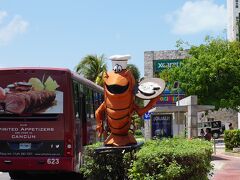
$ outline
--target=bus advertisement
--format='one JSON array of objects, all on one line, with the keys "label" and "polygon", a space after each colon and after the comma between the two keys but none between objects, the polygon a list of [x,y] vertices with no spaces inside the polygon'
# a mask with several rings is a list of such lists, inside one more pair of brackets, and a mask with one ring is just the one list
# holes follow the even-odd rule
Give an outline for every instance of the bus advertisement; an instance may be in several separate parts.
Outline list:
[{"label": "bus advertisement", "polygon": [[27,172],[74,172],[78,173],[80,165],[83,146],[94,142],[96,138],[93,130],[95,121],[94,112],[101,103],[103,99],[103,89],[90,81],[67,69],[59,68],[8,68],[6,69],[0,69],[0,162],[0,171],[9,172],[11,178],[18,178]]}]

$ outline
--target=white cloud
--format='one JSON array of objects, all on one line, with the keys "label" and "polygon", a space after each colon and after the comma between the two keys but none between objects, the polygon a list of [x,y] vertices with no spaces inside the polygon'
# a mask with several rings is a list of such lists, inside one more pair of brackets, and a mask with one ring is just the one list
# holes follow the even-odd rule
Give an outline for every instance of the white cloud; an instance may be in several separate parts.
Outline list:
[{"label": "white cloud", "polygon": [[5,11],[0,11],[0,25],[2,23],[3,19],[7,16],[7,12]]},{"label": "white cloud", "polygon": [[[22,16],[16,15],[6,24],[1,26],[0,27],[0,45],[6,44],[13,40],[16,36],[25,32],[26,32],[27,29],[29,25],[30,24],[21,17]],[[7,15],[7,12],[3,11],[0,11],[0,23],[1,25],[4,19]]]},{"label": "white cloud", "polygon": [[181,8],[172,13],[167,15],[166,18],[169,23],[173,26],[172,32],[175,34],[193,34],[205,31],[209,31],[214,32],[221,31],[221,32],[226,28],[227,20],[227,11],[224,5],[219,5],[214,3],[213,0],[194,0],[196,1],[191,0],[186,2],[185,3]]}]

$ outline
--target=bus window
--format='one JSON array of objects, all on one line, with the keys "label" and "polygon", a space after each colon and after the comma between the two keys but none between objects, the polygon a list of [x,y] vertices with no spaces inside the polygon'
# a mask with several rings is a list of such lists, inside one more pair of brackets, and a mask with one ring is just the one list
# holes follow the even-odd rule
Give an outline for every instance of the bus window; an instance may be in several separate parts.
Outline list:
[{"label": "bus window", "polygon": [[86,96],[86,110],[87,118],[94,118],[93,102],[92,99],[92,90],[85,87],[84,89],[86,90],[84,91]]},{"label": "bus window", "polygon": [[79,88],[78,83],[74,81],[73,84],[74,98],[73,96],[74,106],[75,115],[76,119],[80,119],[80,113],[81,115],[79,104],[79,99],[80,101],[79,96]]},{"label": "bus window", "polygon": [[[95,112],[97,109],[101,104],[103,101],[103,97],[101,93],[97,92],[94,91],[93,94],[93,111]],[[94,119],[95,117],[95,113],[94,114]]]},{"label": "bus window", "polygon": [[96,92],[94,92],[94,98],[95,110],[101,105],[102,101],[103,101],[100,93]]},{"label": "bus window", "polygon": [[84,86],[81,84],[79,84],[79,91],[82,93],[84,93]]}]

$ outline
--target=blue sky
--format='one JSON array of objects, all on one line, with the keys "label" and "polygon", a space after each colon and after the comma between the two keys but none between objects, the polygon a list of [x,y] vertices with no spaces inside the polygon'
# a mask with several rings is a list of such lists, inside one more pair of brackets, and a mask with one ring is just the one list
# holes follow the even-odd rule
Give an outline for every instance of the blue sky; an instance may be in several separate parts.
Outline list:
[{"label": "blue sky", "polygon": [[[187,41],[191,44],[196,45],[203,43],[206,35],[226,37],[224,30],[226,27],[226,0],[123,0],[119,1],[107,0],[36,0],[32,1],[28,0],[0,0],[0,67],[36,66],[64,67],[74,70],[75,67],[83,57],[89,54],[95,54],[99,55],[103,54],[107,57],[117,54],[130,54],[133,58],[128,62],[136,65],[140,69],[142,77],[144,74],[144,51],[175,49],[176,41],[180,39]],[[108,67],[111,68],[111,64],[108,59]]]}]

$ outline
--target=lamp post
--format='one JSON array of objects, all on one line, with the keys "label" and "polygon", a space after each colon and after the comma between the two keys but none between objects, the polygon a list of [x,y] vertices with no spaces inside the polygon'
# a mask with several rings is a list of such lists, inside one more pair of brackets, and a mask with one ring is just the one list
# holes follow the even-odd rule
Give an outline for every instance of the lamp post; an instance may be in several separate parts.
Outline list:
[{"label": "lamp post", "polygon": [[[180,106],[179,105],[179,99],[180,101],[179,96],[179,88],[180,84],[179,81],[175,81],[174,83],[174,87],[173,85],[174,89],[178,90],[177,91],[177,98],[178,96],[177,101],[178,105],[177,103],[176,106]],[[178,125],[177,123],[178,127],[177,125],[178,129],[178,134],[179,136],[180,127],[179,120],[180,116],[179,107],[178,107],[177,112],[177,121]]]}]

